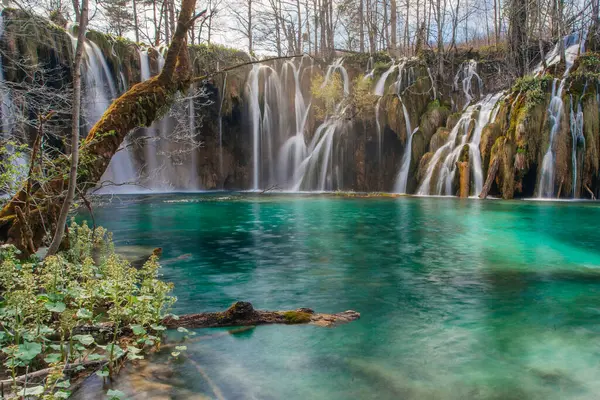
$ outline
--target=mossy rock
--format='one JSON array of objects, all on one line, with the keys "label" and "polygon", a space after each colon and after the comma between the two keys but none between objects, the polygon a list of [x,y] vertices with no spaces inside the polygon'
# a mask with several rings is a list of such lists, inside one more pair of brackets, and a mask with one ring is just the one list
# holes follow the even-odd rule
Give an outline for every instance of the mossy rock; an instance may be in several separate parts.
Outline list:
[{"label": "mossy rock", "polygon": [[310,322],[311,318],[311,314],[307,312],[299,311],[288,311],[283,314],[287,324],[301,324]]},{"label": "mossy rock", "polygon": [[440,127],[432,137],[429,146],[429,151],[434,153],[446,143],[450,134],[451,130],[445,127]]},{"label": "mossy rock", "polygon": [[502,133],[499,124],[492,122],[484,127],[482,131],[482,135],[480,143],[480,151],[482,159],[482,164],[485,170],[488,165],[489,166],[492,147],[498,138]]},{"label": "mossy rock", "polygon": [[447,129],[452,130],[456,125],[460,119],[462,115],[462,112],[457,112],[449,115],[447,119],[446,126]]}]

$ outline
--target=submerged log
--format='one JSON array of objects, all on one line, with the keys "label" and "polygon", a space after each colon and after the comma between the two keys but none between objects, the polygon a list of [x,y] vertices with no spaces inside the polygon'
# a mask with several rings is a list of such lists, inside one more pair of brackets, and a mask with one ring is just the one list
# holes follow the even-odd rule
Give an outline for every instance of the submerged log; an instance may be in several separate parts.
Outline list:
[{"label": "submerged log", "polygon": [[482,199],[486,199],[493,183],[496,177],[497,171],[498,173],[500,157],[496,156],[493,161],[490,167],[485,183],[479,196]]},{"label": "submerged log", "polygon": [[162,324],[168,328],[173,329],[181,327],[188,328],[199,328],[275,324],[311,324],[325,327],[329,327],[350,322],[360,318],[360,313],[352,310],[348,310],[340,313],[332,314],[315,313],[312,309],[306,308],[300,308],[295,310],[279,311],[273,311],[255,310],[251,303],[239,301],[235,303],[225,311],[221,312],[210,312],[184,315],[176,318],[168,317],[163,320]]}]

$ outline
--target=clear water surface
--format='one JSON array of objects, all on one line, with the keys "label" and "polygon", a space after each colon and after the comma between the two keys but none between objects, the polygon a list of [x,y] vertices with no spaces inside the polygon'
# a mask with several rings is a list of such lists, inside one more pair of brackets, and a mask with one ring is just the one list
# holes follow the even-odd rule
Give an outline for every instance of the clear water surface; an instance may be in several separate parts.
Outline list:
[{"label": "clear water surface", "polygon": [[[219,334],[226,330],[198,330],[206,339],[188,344],[188,349],[178,362],[168,358],[169,350],[153,358],[154,366],[128,366],[113,386],[135,398],[222,399],[599,399],[600,395],[600,209],[595,203],[479,201],[444,198],[345,198],[327,195],[258,195],[215,193],[124,197],[94,211],[97,222],[114,232],[115,242],[125,254],[147,254],[153,247],[163,247],[164,278],[175,283],[176,313],[222,310],[237,300],[245,300],[262,309],[291,309],[308,306],[320,312],[359,311],[362,315],[359,321],[333,328],[309,326],[262,326],[237,334]],[[74,397],[79,398],[101,398],[101,382],[92,377]]]}]

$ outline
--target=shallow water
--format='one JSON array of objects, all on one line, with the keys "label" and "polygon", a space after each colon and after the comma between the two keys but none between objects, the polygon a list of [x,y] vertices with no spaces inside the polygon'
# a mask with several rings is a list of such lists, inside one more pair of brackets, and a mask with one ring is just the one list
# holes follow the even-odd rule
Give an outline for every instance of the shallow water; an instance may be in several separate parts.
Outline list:
[{"label": "shallow water", "polygon": [[[165,364],[171,372],[148,372],[139,367],[128,367],[114,386],[138,398],[317,399],[595,399],[600,396],[600,207],[594,203],[572,203],[483,201],[442,198],[344,198],[332,196],[232,194],[214,193],[131,197],[95,210],[95,221],[113,231],[117,245],[131,249],[163,247],[164,278],[176,284],[176,313],[222,310],[236,300],[249,301],[261,309],[292,309],[306,306],[321,312],[360,311],[361,320],[331,329],[312,326],[264,326],[236,335],[223,335],[191,344],[180,362],[170,362],[165,354],[154,359]],[[100,396],[101,384],[92,377],[75,398]],[[202,336],[224,330],[198,330]]]}]

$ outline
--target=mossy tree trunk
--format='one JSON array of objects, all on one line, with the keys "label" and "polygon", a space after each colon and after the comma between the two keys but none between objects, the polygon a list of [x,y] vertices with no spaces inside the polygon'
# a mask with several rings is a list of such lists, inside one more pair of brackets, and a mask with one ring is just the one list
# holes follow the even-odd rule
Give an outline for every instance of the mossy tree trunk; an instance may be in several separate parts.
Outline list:
[{"label": "mossy tree trunk", "polygon": [[[146,81],[136,84],[111,104],[102,117],[92,128],[80,148],[80,161],[77,182],[77,192],[84,193],[96,185],[108,166],[111,159],[129,132],[138,127],[148,127],[168,110],[174,101],[177,92],[187,90],[191,82],[191,69],[186,39],[187,33],[196,19],[204,13],[194,16],[196,0],[182,0],[176,29],[165,60],[164,68],[160,74]],[[51,177],[33,182],[29,191],[26,184],[5,206],[0,212],[0,241],[14,245],[21,250],[23,257],[27,257],[40,246],[45,235],[52,232],[57,222],[60,206],[64,201],[69,180],[70,159],[62,157],[44,166],[44,170],[51,172]]]}]

